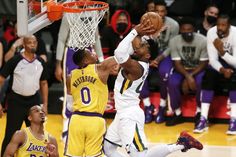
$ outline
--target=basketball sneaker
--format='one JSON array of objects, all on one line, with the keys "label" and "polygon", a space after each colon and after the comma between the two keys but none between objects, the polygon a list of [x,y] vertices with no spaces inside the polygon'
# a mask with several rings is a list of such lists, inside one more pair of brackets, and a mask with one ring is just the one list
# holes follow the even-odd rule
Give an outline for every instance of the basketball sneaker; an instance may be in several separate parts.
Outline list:
[{"label": "basketball sneaker", "polygon": [[179,137],[177,141],[177,145],[183,145],[184,147],[185,148],[180,151],[185,152],[192,148],[199,149],[197,150],[201,150],[203,149],[203,145],[196,139],[187,133],[188,132],[182,131],[184,132],[181,132]]},{"label": "basketball sneaker", "polygon": [[235,118],[231,118],[230,121],[228,131],[226,133],[229,135],[236,135],[236,119]]},{"label": "basketball sneaker", "polygon": [[193,132],[196,133],[201,133],[208,130],[208,123],[205,117],[201,116],[200,119]]},{"label": "basketball sneaker", "polygon": [[161,123],[165,121],[165,115],[166,107],[159,106],[159,108],[156,119],[155,120],[156,123]]},{"label": "basketball sneaker", "polygon": [[145,109],[144,113],[145,111],[145,123],[149,123],[152,122],[153,118],[154,107],[155,109],[154,105],[151,104],[150,106],[145,106],[144,111]]},{"label": "basketball sneaker", "polygon": [[180,124],[184,122],[183,119],[182,114],[178,115],[178,117],[175,113],[173,116],[168,118],[166,122],[166,126],[174,126],[178,124]]}]

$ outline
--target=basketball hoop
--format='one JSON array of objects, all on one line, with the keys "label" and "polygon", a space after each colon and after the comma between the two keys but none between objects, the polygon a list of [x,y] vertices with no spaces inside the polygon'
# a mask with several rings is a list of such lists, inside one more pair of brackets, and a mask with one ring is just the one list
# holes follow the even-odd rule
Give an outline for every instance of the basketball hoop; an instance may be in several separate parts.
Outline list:
[{"label": "basketball hoop", "polygon": [[[93,46],[95,43],[95,33],[98,25],[107,11],[109,7],[107,3],[99,1],[78,1],[74,2],[70,2],[64,3],[61,5],[56,4],[57,6],[55,10],[55,5],[49,9],[47,9],[52,11],[48,11],[48,18],[51,20],[59,19],[57,18],[61,15],[60,10],[62,10],[63,14],[67,19],[70,27],[70,37],[68,42],[68,46],[73,49],[75,50],[82,49]],[[51,12],[51,17],[50,15]]]}]

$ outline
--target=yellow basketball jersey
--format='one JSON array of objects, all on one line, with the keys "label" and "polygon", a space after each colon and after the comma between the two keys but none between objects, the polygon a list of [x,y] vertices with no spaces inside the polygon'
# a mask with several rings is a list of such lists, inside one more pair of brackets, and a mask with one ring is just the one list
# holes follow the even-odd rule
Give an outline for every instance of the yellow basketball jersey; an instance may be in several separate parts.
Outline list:
[{"label": "yellow basketball jersey", "polygon": [[76,69],[71,72],[71,91],[74,101],[73,107],[73,111],[88,112],[94,112],[102,114],[104,113],[106,105],[107,105],[108,97],[108,90],[107,85],[102,82],[99,77],[96,71],[96,64],[92,64],[82,69]]},{"label": "yellow basketball jersey", "polygon": [[48,140],[48,134],[49,133],[45,132],[45,138],[41,140],[42,139],[37,139],[32,133],[29,127],[28,127],[24,129],[24,130],[26,134],[26,142],[20,147],[16,153],[16,156],[19,157],[47,157],[46,152],[45,154],[46,148],[46,143]]}]

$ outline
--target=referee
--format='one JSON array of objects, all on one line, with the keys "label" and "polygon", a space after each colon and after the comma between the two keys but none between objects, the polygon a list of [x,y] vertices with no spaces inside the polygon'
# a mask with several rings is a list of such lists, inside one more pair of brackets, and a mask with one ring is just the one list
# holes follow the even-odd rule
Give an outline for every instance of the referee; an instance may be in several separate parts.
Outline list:
[{"label": "referee", "polygon": [[[7,96],[7,100],[6,102],[8,105],[7,112],[5,136],[2,144],[1,155],[2,156],[15,131],[20,129],[24,120],[27,128],[30,124],[27,118],[27,114],[30,108],[35,105],[40,105],[41,101],[38,91],[40,88],[42,97],[43,109],[46,114],[47,112],[48,94],[47,73],[46,69],[46,65],[42,58],[38,57],[35,53],[37,48],[38,43],[35,36],[31,35],[31,36],[24,37],[23,42],[24,51],[20,54],[18,54],[11,58],[4,66],[0,73],[0,86],[1,88],[5,80],[10,74],[10,91]],[[3,108],[0,104],[0,110]]]}]

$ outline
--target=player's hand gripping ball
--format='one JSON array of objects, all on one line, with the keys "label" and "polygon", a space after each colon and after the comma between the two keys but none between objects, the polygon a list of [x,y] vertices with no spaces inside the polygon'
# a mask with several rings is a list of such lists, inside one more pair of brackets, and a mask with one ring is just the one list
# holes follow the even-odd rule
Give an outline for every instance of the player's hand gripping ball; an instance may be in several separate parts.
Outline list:
[{"label": "player's hand gripping ball", "polygon": [[149,12],[145,13],[141,18],[141,21],[139,22],[144,23],[145,20],[149,20],[150,22],[153,26],[155,30],[155,32],[150,34],[153,34],[157,32],[161,30],[159,29],[161,29],[163,25],[163,21],[159,14],[154,12]]}]

